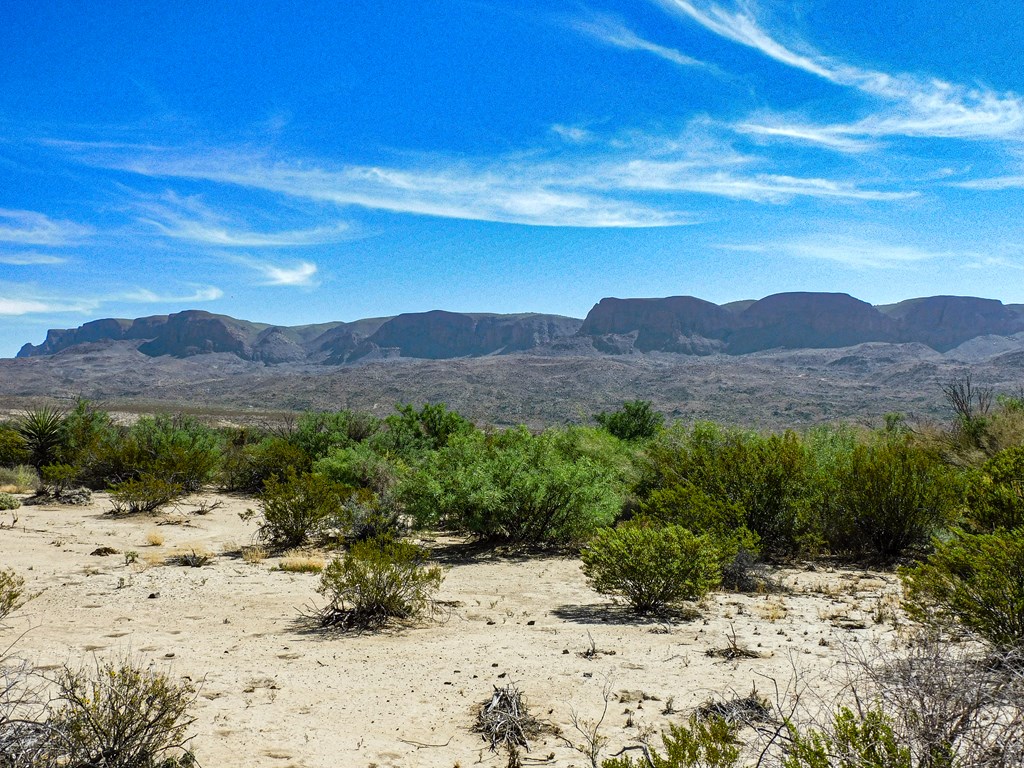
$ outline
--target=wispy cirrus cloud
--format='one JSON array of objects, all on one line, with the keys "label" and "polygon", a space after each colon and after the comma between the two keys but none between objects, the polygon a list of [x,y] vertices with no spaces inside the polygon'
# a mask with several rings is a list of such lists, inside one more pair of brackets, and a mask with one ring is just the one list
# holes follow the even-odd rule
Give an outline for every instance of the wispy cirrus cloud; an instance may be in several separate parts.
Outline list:
[{"label": "wispy cirrus cloud", "polygon": [[1001,93],[980,85],[970,87],[934,78],[926,78],[904,73],[889,73],[853,66],[823,55],[801,41],[784,43],[761,25],[746,4],[732,11],[714,3],[696,2],[692,0],[653,0],[662,6],[695,22],[719,36],[755,50],[783,64],[822,78],[840,86],[852,88],[886,103],[881,110],[853,122],[833,125],[814,125],[809,122],[786,123],[780,120],[760,126],[748,120],[735,126],[742,131],[791,138],[798,137],[847,152],[841,139],[845,137],[880,137],[895,136],[984,140],[1008,139],[1024,141],[1024,99],[1011,92]]},{"label": "wispy cirrus cloud", "polygon": [[826,261],[857,269],[887,270],[950,256],[947,252],[932,251],[912,246],[851,237],[838,236],[832,232],[770,243],[721,243],[714,246],[722,250],[779,255],[794,258]]},{"label": "wispy cirrus cloud", "polygon": [[138,288],[113,296],[108,299],[135,303],[162,303],[173,304],[214,301],[224,296],[224,291],[215,286],[197,287],[191,294],[178,295],[170,294],[160,294],[145,288]]},{"label": "wispy cirrus cloud", "polygon": [[63,264],[69,261],[65,257],[31,251],[13,252],[6,252],[0,251],[0,264],[19,266],[42,266]]},{"label": "wispy cirrus cloud", "polygon": [[287,265],[246,257],[232,257],[232,260],[253,270],[261,276],[260,284],[267,286],[280,286],[311,287],[317,285],[315,278],[318,272],[318,267],[315,263],[308,261],[300,261]]},{"label": "wispy cirrus cloud", "polygon": [[0,242],[12,243],[22,245],[57,246],[74,245],[94,233],[91,227],[66,220],[54,219],[42,213],[24,210],[0,209]]},{"label": "wispy cirrus cloud", "polygon": [[282,248],[311,246],[338,242],[351,236],[349,223],[335,222],[329,225],[305,229],[264,232],[252,230],[236,223],[227,216],[214,212],[196,196],[184,197],[169,191],[158,199],[139,200],[133,205],[137,212],[137,220],[150,226],[165,237],[205,245],[233,248]]},{"label": "wispy cirrus cloud", "polygon": [[676,49],[655,43],[640,36],[620,21],[606,15],[599,15],[589,19],[574,19],[569,25],[581,34],[608,45],[622,49],[645,52],[680,66],[713,69],[710,65],[680,52]]},{"label": "wispy cirrus cloud", "polygon": [[3,286],[5,295],[0,296],[0,316],[23,316],[36,314],[83,313],[94,312],[103,302],[98,299],[78,296],[66,297],[37,293],[32,287],[8,284]]},{"label": "wispy cirrus cloud", "polygon": [[775,204],[799,197],[845,200],[890,201],[914,197],[917,192],[874,188],[852,181],[759,172],[753,168],[763,159],[739,154],[729,146],[692,137],[669,140],[660,136],[657,142],[609,141],[571,158],[533,154],[475,161],[433,157],[409,167],[343,165],[334,167],[308,160],[273,160],[249,150],[215,149],[178,150],[170,148],[155,153],[97,151],[80,154],[83,162],[152,178],[200,180],[308,200],[400,213],[537,226],[638,228],[689,225],[704,219],[687,209],[690,196],[713,196]]}]

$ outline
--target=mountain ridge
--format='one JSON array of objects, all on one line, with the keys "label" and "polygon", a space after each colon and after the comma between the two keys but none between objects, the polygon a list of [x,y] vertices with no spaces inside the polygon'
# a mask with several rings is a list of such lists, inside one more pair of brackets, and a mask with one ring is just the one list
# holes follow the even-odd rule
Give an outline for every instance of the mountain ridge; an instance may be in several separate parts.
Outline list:
[{"label": "mountain ridge", "polygon": [[128,319],[100,318],[73,329],[50,329],[41,345],[25,344],[16,357],[50,356],[77,346],[102,342],[129,342],[144,355],[184,358],[223,352],[244,360],[273,365],[299,364],[340,365],[394,358],[437,360],[518,353],[615,355],[660,352],[699,356],[720,354],[741,355],[776,349],[831,349],[867,343],[922,344],[942,354],[976,338],[1006,339],[1012,348],[1024,329],[1024,305],[1006,304],[994,299],[953,296],[920,297],[876,307],[844,293],[789,292],[719,305],[690,295],[655,298],[602,298],[583,319],[540,313],[465,313],[436,310],[392,316],[294,326],[271,325],[198,310]]}]

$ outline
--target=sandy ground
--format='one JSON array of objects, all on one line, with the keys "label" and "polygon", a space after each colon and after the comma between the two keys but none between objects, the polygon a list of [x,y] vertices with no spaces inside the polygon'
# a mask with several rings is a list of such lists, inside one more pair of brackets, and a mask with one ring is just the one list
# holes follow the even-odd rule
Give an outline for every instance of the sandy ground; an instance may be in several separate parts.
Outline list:
[{"label": "sandy ground", "polygon": [[[576,742],[572,712],[584,720],[600,717],[606,685],[613,694],[601,732],[610,739],[605,758],[631,742],[643,727],[684,721],[692,708],[713,698],[744,696],[755,686],[760,694],[786,697],[796,689],[817,697],[835,683],[829,675],[845,646],[894,640],[897,580],[893,575],[829,569],[788,569],[776,573],[789,592],[765,595],[712,594],[693,618],[667,623],[635,619],[589,588],[576,559],[471,556],[457,541],[425,538],[447,569],[439,599],[447,603],[444,619],[372,634],[327,634],[312,630],[299,614],[303,606],[320,603],[316,575],[281,572],[276,557],[251,565],[236,555],[240,545],[252,543],[257,521],[240,519],[253,500],[224,496],[203,497],[222,505],[202,516],[190,502],[161,517],[111,518],[108,498],[98,493],[89,507],[30,506],[0,515],[0,567],[14,567],[40,595],[0,627],[0,648],[16,640],[15,653],[43,668],[129,655],[199,684],[193,749],[204,768],[506,765],[471,729],[480,704],[497,687],[514,681],[525,694],[532,712]],[[583,766],[590,763],[552,732],[538,738],[528,756],[558,766]],[[194,548],[216,554],[208,565],[195,568],[163,563],[175,552]],[[727,647],[729,634],[761,658],[729,660],[707,656],[707,651]],[[101,546],[121,551],[105,557],[90,554]],[[153,531],[165,540],[157,546],[146,541]],[[138,561],[127,563],[126,552],[138,552]],[[663,713],[670,698],[676,713]]]}]

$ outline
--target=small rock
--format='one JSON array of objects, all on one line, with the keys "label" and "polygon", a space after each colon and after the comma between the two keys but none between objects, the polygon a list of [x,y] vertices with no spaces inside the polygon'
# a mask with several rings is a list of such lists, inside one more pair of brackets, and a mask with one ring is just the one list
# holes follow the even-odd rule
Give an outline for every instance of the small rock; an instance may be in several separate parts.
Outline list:
[{"label": "small rock", "polygon": [[148,595],[148,599],[156,599],[160,597],[160,593],[158,592],[153,592]]}]

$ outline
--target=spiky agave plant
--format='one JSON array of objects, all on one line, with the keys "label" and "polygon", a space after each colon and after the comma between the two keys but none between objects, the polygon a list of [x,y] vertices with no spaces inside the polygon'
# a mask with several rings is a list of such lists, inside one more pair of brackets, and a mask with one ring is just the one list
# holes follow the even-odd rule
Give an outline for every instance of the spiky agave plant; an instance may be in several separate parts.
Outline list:
[{"label": "spiky agave plant", "polygon": [[54,463],[58,457],[58,453],[64,438],[64,427],[66,414],[60,409],[44,406],[27,412],[20,419],[16,428],[24,440],[30,455],[30,462],[38,471],[41,467]]}]

